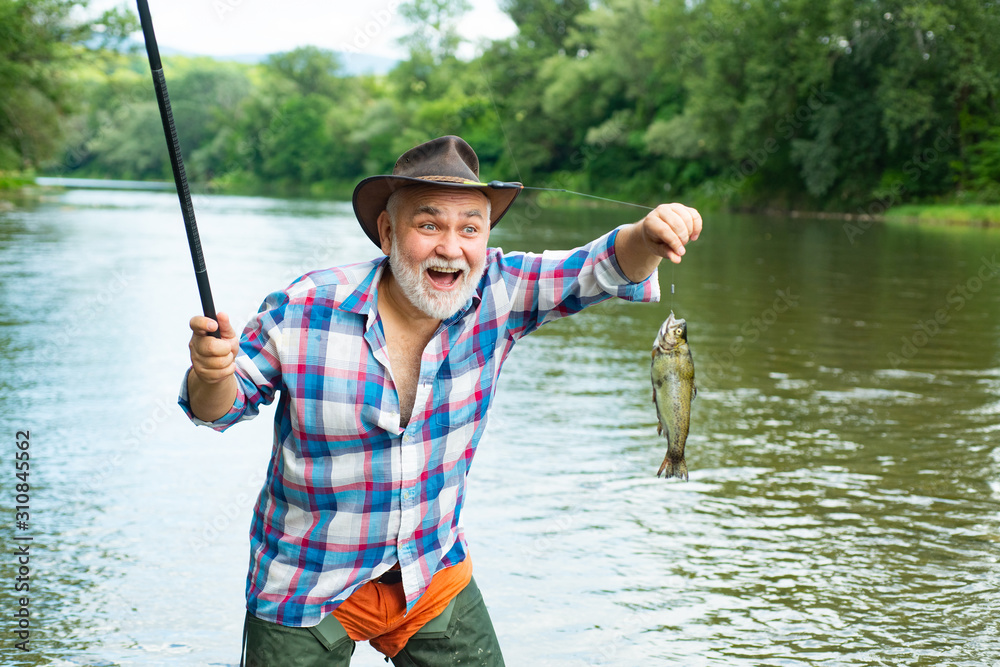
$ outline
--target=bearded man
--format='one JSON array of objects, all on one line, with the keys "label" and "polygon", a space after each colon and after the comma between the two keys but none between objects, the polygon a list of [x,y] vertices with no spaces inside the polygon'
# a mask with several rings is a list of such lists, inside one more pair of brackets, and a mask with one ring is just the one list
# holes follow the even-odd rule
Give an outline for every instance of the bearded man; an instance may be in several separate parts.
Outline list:
[{"label": "bearded man", "polygon": [[418,146],[400,156],[391,175],[364,178],[353,194],[354,211],[364,231],[386,257],[312,272],[268,298],[239,337],[225,315],[191,318],[191,366],[182,385],[179,403],[194,422],[222,431],[240,420],[252,418],[279,394],[271,461],[253,513],[244,646],[248,666],[348,665],[357,641],[368,641],[397,666],[504,665],[485,603],[472,577],[472,563],[460,521],[468,470],[485,426],[502,363],[517,340],[546,323],[612,297],[645,302],[658,300],[657,266],[663,256],[679,263],[687,243],[698,238],[703,224],[696,210],[677,204],[661,205],[637,223],[620,227],[581,248],[564,252],[506,253],[487,247],[490,231],[518,196],[521,184],[480,182],[478,156],[464,140],[448,135]]}]

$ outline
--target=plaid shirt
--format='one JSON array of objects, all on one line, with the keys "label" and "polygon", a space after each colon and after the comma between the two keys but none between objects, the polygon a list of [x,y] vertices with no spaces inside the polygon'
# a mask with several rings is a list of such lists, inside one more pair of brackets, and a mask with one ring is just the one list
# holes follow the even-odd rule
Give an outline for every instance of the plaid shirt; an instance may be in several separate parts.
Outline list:
[{"label": "plaid shirt", "polygon": [[360,586],[399,562],[408,611],[423,593],[435,572],[464,560],[467,548],[460,520],[468,470],[484,428],[502,364],[515,341],[542,325],[614,296],[635,301],[657,301],[659,294],[656,274],[640,284],[629,283],[613,255],[616,230],[577,250],[537,254],[488,252],[486,271],[473,298],[455,315],[441,323],[422,355],[415,401],[410,422],[402,428],[382,325],[376,309],[379,283],[387,258],[308,273],[283,291],[271,294],[242,334],[237,364],[238,394],[231,411],[212,424],[192,415],[184,381],[179,402],[192,420],[221,431],[241,420],[252,418],[281,391],[275,417],[275,440],[266,480],[255,506],[251,528],[251,560],[247,584],[248,610],[258,618],[289,626],[314,626]]}]

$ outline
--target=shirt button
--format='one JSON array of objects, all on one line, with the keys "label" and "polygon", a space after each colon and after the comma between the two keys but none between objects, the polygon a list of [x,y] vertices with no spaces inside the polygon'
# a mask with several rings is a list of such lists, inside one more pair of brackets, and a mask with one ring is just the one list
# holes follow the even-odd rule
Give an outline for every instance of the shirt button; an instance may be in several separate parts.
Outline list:
[{"label": "shirt button", "polygon": [[403,489],[402,495],[403,499],[407,501],[412,500],[416,494],[415,489],[411,488]]},{"label": "shirt button", "polygon": [[409,443],[413,441],[413,439],[411,435],[407,434],[405,434],[403,438],[403,442]]}]

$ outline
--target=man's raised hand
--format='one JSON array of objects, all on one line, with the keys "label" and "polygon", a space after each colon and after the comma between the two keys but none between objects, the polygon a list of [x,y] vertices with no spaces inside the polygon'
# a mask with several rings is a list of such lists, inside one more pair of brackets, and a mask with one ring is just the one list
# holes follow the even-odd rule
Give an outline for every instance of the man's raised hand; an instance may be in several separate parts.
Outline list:
[{"label": "man's raised hand", "polygon": [[697,239],[702,230],[702,218],[697,210],[678,203],[660,205],[648,214],[641,222],[643,237],[649,251],[656,255],[667,258],[674,263],[679,263],[685,252],[684,245]]}]

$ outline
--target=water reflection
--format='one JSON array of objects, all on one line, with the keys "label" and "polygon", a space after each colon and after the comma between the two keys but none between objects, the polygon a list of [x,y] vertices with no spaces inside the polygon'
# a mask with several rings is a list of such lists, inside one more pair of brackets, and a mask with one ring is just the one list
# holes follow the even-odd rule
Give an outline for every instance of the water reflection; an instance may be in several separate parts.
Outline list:
[{"label": "water reflection", "polygon": [[[969,283],[999,248],[1000,234],[986,230],[876,226],[851,241],[840,223],[716,215],[681,266],[661,269],[661,305],[610,304],[544,328],[521,343],[508,362],[488,432],[473,467],[466,521],[475,567],[511,665],[982,665],[1000,661],[997,596],[1000,531],[1000,455],[995,444],[1000,414],[1000,275]],[[186,320],[200,308],[174,196],[168,193],[70,191],[31,210],[0,214],[0,418],[7,435],[26,425],[33,430],[32,506],[36,510],[38,643],[28,656],[0,647],[5,664],[234,664],[239,640],[249,512],[270,448],[270,414],[221,436],[191,427],[171,403],[186,362]],[[351,217],[350,204],[201,196],[199,220],[217,304],[238,320],[247,320],[264,296],[310,268],[369,257],[374,251]],[[688,452],[690,483],[673,483],[654,478],[666,442],[656,436],[648,374],[649,352],[656,330],[670,309],[688,320],[699,385]],[[538,218],[513,214],[496,229],[493,243],[509,250],[536,250],[585,242],[634,216],[632,210],[547,210]],[[372,667],[385,663],[361,646],[353,664]],[[2,474],[0,495],[11,498],[11,474]],[[0,558],[0,577],[9,582],[13,563]],[[3,587],[0,605],[10,610],[13,592]]]}]

